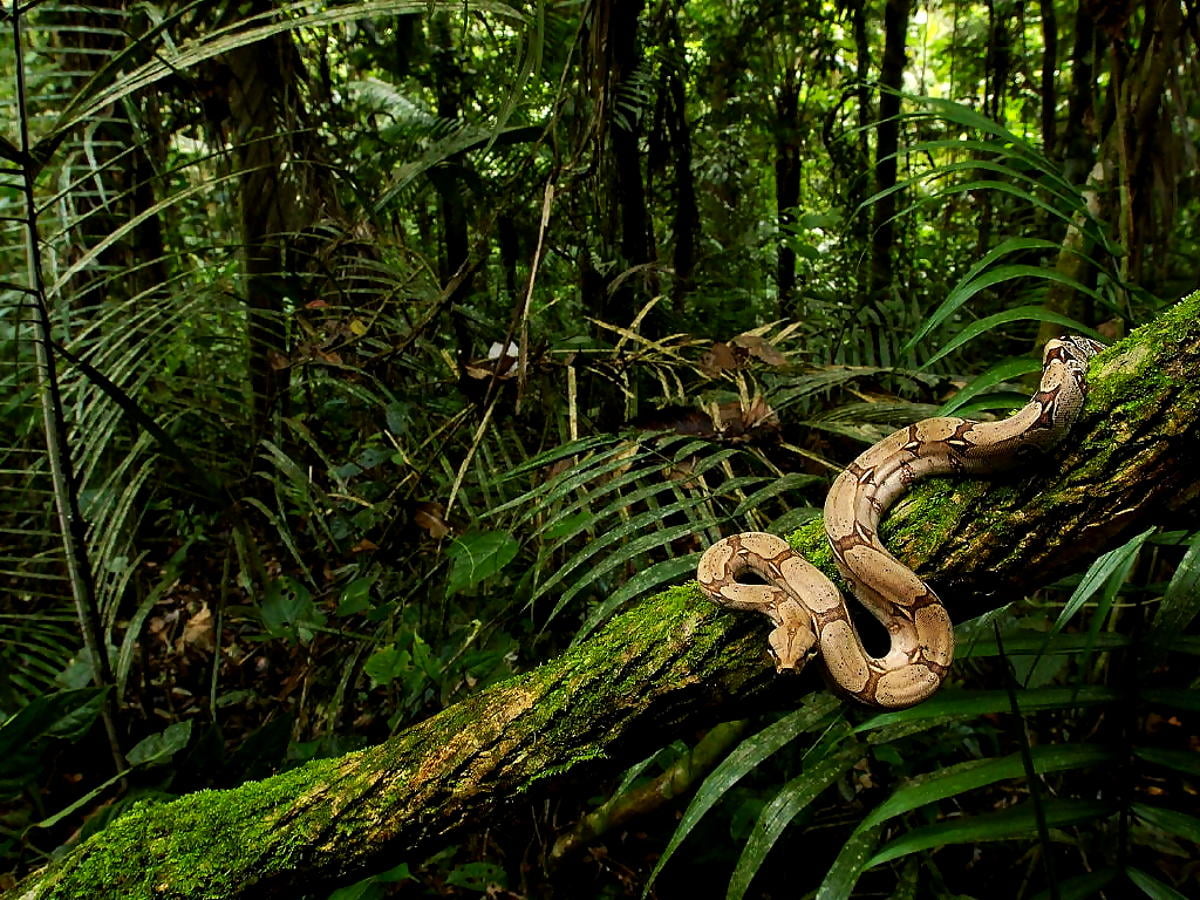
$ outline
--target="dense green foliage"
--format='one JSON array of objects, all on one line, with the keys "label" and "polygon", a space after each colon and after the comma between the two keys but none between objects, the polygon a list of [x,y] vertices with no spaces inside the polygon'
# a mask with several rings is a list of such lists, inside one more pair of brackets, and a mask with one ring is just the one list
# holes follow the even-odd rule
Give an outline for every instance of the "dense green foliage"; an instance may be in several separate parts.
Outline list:
[{"label": "dense green foliage", "polygon": [[[616,0],[511,7],[496,0],[146,4],[110,1],[88,8],[48,1],[5,16],[0,59],[0,261],[0,854],[0,887],[143,799],[231,785],[376,742],[479,688],[526,669],[589,634],[627,601],[689,578],[700,550],[723,532],[789,531],[817,515],[832,473],[873,440],[938,410],[1001,415],[1027,392],[1039,341],[1065,328],[1116,338],[1197,285],[1197,10],[1168,0],[1091,14],[1091,4],[726,3]],[[817,694],[784,716],[727,727],[700,741],[709,774],[679,823],[648,803],[634,823],[552,853],[553,838],[591,809],[694,757],[677,741],[587,798],[573,792],[429,860],[413,859],[340,895],[637,896],[648,889],[670,897],[730,880],[731,895],[1086,896],[1099,888],[1164,897],[1196,893],[1200,725],[1193,685],[1200,540],[1189,523],[1140,536],[1054,588],[963,624],[954,681],[990,693],[941,697],[899,719],[872,718]]]}]

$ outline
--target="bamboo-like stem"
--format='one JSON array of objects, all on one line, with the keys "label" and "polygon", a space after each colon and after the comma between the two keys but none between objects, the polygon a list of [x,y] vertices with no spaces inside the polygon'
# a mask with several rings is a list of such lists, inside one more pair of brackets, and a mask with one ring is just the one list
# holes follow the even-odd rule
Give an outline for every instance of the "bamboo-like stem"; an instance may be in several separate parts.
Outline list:
[{"label": "bamboo-like stem", "polygon": [[[37,162],[34,158],[29,133],[22,33],[22,9],[15,6],[11,13],[15,57],[18,129],[23,163],[21,169],[27,260],[27,293],[32,303],[36,336],[34,340],[36,366],[47,454],[68,575],[80,631],[90,660],[93,680],[98,687],[105,688],[113,684],[111,667],[105,650],[100,620],[96,606],[93,575],[86,549],[85,522],[81,515],[52,343],[53,337],[41,260],[36,198],[36,178]],[[116,725],[115,698],[110,690],[101,712],[116,770],[122,773],[126,768]]]}]

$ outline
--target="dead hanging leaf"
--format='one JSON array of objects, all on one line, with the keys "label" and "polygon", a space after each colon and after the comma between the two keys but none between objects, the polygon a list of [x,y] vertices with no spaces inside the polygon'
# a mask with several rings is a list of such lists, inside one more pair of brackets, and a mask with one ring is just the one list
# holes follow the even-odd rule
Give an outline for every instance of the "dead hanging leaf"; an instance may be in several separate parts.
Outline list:
[{"label": "dead hanging leaf", "polygon": [[471,360],[464,367],[464,371],[469,377],[477,379],[497,378],[502,380],[516,377],[519,371],[519,348],[511,342],[506,345],[493,341],[486,358]]},{"label": "dead hanging leaf", "polygon": [[215,633],[213,616],[209,607],[205,605],[185,623],[181,639],[184,646],[203,652],[212,652],[215,647]]},{"label": "dead hanging leaf", "polygon": [[315,309],[326,308],[330,306],[328,302],[322,299],[315,299],[304,304],[304,308],[309,309]]},{"label": "dead hanging leaf", "polygon": [[546,481],[552,480],[577,464],[577,460],[573,457],[565,457],[553,462],[546,470]]},{"label": "dead hanging leaf", "polygon": [[413,514],[413,523],[428,532],[433,539],[441,539],[450,533],[450,528],[444,517],[445,511],[443,504],[431,501],[417,504]]},{"label": "dead hanging leaf", "polygon": [[711,417],[702,410],[688,406],[670,406],[640,415],[630,423],[634,427],[649,431],[672,431],[678,434],[711,437],[716,433]]},{"label": "dead hanging leaf", "polygon": [[730,343],[736,347],[744,349],[749,355],[758,359],[763,362],[773,366],[783,366],[788,364],[788,358],[772,344],[760,335],[744,333],[732,339]]},{"label": "dead hanging leaf", "polygon": [[721,436],[730,441],[738,442],[761,439],[779,430],[780,423],[777,415],[761,395],[755,395],[747,408],[739,401],[720,404],[717,409],[718,430]]},{"label": "dead hanging leaf", "polygon": [[760,335],[749,333],[743,333],[726,342],[715,342],[710,349],[700,359],[698,364],[703,372],[711,377],[716,377],[725,372],[745,368],[750,361],[754,359],[772,366],[784,366],[788,364],[788,358],[772,344]]},{"label": "dead hanging leaf", "polygon": [[705,353],[701,357],[698,364],[702,371],[710,377],[717,377],[723,372],[739,368],[739,359],[733,348],[727,343],[718,341]]},{"label": "dead hanging leaf", "polygon": [[1096,329],[1106,341],[1112,343],[1122,339],[1125,335],[1125,324],[1123,320],[1119,318],[1112,318],[1096,326]]},{"label": "dead hanging leaf", "polygon": [[678,481],[689,483],[693,481],[696,461],[695,457],[688,457],[675,463],[663,470],[664,477],[674,481]]},{"label": "dead hanging leaf", "polygon": [[350,548],[350,553],[360,553],[378,550],[378,546],[370,540],[364,538],[359,541]]}]

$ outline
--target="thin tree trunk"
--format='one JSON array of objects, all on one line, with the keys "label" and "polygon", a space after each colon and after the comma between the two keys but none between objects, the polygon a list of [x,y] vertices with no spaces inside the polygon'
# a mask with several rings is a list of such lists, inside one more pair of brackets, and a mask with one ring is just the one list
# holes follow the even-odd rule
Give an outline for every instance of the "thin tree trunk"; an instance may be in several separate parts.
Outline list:
[{"label": "thin tree trunk", "polygon": [[[482,691],[376,747],[303,767],[231,790],[196,793],[165,804],[141,804],[25,881],[11,896],[31,900],[55,896],[184,898],[287,897],[362,877],[402,859],[415,859],[568,784],[590,785],[666,741],[717,721],[743,717],[755,706],[794,704],[797,692],[817,685],[815,676],[779,681],[770,674],[764,651],[764,629],[754,616],[729,614],[701,600],[694,584],[667,590],[613,619],[598,635],[537,669]],[[899,556],[937,584],[960,619],[1076,570],[1102,552],[1154,523],[1189,524],[1200,514],[1200,491],[1193,465],[1200,452],[1200,381],[1191,376],[1200,351],[1200,297],[1197,292],[1092,364],[1088,404],[1069,445],[1053,459],[1002,481],[941,479],[919,486],[887,522],[887,542]],[[799,535],[796,546],[821,561],[829,558],[819,521]]]}]

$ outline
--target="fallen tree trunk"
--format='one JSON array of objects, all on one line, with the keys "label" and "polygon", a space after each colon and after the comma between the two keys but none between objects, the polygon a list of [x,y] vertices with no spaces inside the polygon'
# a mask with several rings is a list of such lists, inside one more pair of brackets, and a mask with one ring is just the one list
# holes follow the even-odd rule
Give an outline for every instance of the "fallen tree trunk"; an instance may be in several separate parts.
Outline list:
[{"label": "fallen tree trunk", "polygon": [[[199,792],[168,803],[143,803],[24,882],[10,897],[191,897],[296,896],[419,856],[494,820],[514,798],[529,798],[561,781],[614,770],[675,737],[721,720],[743,717],[751,706],[795,702],[797,683],[773,678],[764,654],[764,630],[756,617],[728,614],[705,602],[692,584],[664,591],[612,620],[597,636],[524,675],[480,692],[373,748],[318,762],[233,790]],[[1185,300],[1092,363],[1090,397],[1071,446],[1031,476],[1000,482],[940,479],[920,486],[890,516],[884,539],[902,558],[935,580],[957,618],[963,618],[960,590],[986,583],[988,595],[1026,592],[1076,568],[1147,525],[1195,519],[1200,482],[1194,470],[1200,443],[1200,292]],[[793,536],[793,543],[830,574],[834,571],[819,522]]]}]

